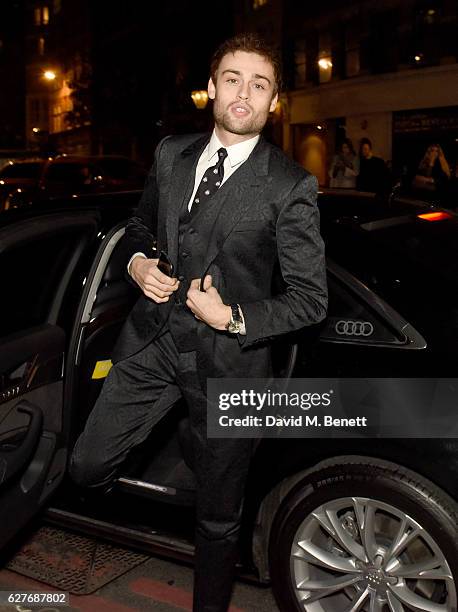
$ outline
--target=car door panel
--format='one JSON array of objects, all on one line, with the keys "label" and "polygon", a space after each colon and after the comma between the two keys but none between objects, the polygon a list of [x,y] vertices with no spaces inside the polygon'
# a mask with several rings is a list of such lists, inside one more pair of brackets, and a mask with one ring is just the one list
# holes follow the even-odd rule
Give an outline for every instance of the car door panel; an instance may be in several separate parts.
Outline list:
[{"label": "car door panel", "polygon": [[43,426],[43,413],[39,407],[26,401],[21,401],[13,406],[3,418],[2,412],[4,407],[0,406],[0,489],[30,462],[31,457],[37,445]]},{"label": "car door panel", "polygon": [[2,324],[0,336],[0,548],[31,520],[64,477],[66,467],[68,436],[64,428],[64,359],[67,341],[66,331],[56,324],[70,284],[73,272],[89,241],[95,237],[97,228],[97,216],[89,211],[80,215],[70,214],[43,215],[39,218],[21,222],[0,230],[0,268],[5,272],[8,289],[2,300]]}]

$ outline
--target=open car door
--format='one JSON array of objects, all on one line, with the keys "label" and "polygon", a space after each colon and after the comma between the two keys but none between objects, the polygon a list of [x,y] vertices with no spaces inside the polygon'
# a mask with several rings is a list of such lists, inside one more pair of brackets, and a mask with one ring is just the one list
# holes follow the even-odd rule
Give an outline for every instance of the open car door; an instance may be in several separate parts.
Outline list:
[{"label": "open car door", "polygon": [[67,462],[68,428],[63,399],[64,381],[64,362],[67,340],[67,327],[79,298],[73,284],[76,270],[86,246],[96,236],[98,225],[97,213],[80,212],[44,215],[14,223],[0,229],[0,267],[2,286],[0,305],[0,547],[4,546],[38,511],[63,478]]}]

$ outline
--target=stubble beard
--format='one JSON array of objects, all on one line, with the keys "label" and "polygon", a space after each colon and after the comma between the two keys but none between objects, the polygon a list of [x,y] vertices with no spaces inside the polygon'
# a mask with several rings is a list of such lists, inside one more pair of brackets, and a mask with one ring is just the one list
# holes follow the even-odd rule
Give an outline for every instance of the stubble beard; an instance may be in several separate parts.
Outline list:
[{"label": "stubble beard", "polygon": [[255,113],[251,110],[250,114],[246,119],[240,120],[232,116],[230,110],[222,110],[215,101],[213,112],[216,125],[228,132],[239,135],[255,135],[260,133],[266,124],[268,117],[268,110]]}]

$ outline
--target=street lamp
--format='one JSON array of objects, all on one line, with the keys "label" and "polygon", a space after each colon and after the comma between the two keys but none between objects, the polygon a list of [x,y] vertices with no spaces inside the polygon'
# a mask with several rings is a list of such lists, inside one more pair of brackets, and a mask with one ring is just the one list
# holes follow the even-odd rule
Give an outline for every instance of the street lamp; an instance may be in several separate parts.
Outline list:
[{"label": "street lamp", "polygon": [[191,96],[194,103],[197,109],[201,110],[205,108],[207,104],[208,100],[208,92],[205,90],[195,90],[191,92]]},{"label": "street lamp", "polygon": [[43,76],[46,80],[51,81],[55,80],[56,78],[56,73],[52,70],[46,70],[43,74]]}]

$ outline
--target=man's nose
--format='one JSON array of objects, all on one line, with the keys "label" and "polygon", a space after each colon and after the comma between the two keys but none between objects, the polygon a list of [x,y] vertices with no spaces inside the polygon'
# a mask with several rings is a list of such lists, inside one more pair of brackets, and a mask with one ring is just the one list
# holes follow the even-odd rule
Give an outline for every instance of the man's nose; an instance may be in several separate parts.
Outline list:
[{"label": "man's nose", "polygon": [[242,83],[240,86],[237,97],[242,100],[247,100],[249,97],[249,88],[247,83]]}]

